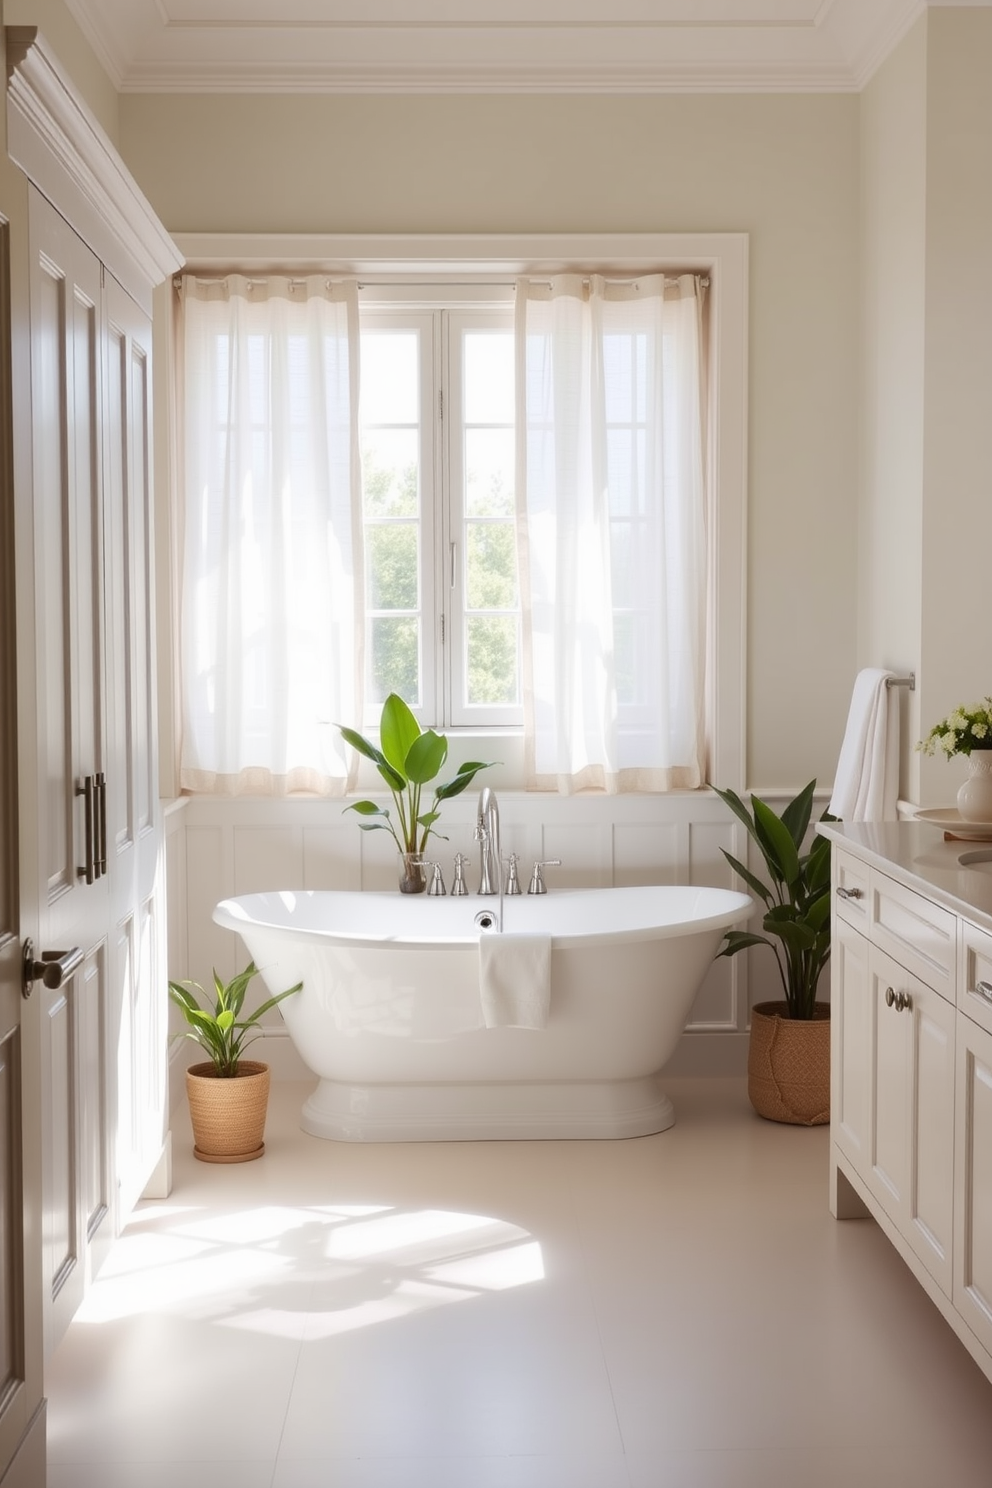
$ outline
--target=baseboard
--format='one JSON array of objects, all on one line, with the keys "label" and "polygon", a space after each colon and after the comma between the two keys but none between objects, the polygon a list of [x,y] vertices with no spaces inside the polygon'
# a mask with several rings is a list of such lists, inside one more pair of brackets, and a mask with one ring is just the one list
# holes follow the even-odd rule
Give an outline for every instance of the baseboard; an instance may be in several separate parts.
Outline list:
[{"label": "baseboard", "polygon": [[166,1135],[162,1150],[141,1194],[141,1199],[165,1199],[170,1196],[172,1188],[172,1134],[170,1130]]}]

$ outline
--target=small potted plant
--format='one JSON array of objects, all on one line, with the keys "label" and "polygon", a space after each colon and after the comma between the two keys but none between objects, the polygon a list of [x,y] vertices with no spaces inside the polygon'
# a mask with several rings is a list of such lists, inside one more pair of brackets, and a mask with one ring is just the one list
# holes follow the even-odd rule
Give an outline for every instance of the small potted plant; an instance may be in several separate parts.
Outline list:
[{"label": "small potted plant", "polygon": [[[768,946],[773,951],[784,994],[783,1000],[756,1004],[752,1009],[748,1069],[748,1095],[757,1112],[770,1119],[805,1125],[824,1124],[829,1118],[829,1004],[817,1001],[817,986],[830,956],[830,843],[817,835],[806,852],[803,848],[811,817],[814,779],[778,814],[757,796],[751,796],[751,811],[732,790],[715,792],[745,826],[766,864],[769,882],[765,882],[724,849],[726,860],[763,903],[762,933],[729,931],[718,955],[730,957],[751,946]],[[820,820],[833,820],[825,811]]]},{"label": "small potted plant", "polygon": [[178,1006],[188,1026],[173,1037],[193,1039],[209,1056],[208,1061],[190,1066],[185,1075],[194,1139],[194,1156],[203,1161],[221,1163],[248,1161],[264,1153],[264,1131],[270,1078],[268,1064],[243,1059],[243,1050],[259,1035],[258,1022],[266,1012],[301,989],[302,983],[271,997],[246,1017],[241,1016],[247,986],[258,973],[254,961],[225,984],[214,969],[214,997],[212,1002],[199,984],[191,981],[168,981],[170,999]]},{"label": "small potted plant", "polygon": [[935,725],[917,747],[924,754],[931,756],[939,749],[949,759],[959,754],[967,758],[969,774],[957,792],[957,809],[963,821],[992,824],[992,695],[966,707],[960,707]]},{"label": "small potted plant", "polygon": [[392,819],[389,809],[364,798],[345,807],[366,819],[358,823],[363,831],[384,830],[390,831],[399,852],[399,882],[402,893],[418,893],[426,888],[425,848],[439,816],[439,804],[462,793],[480,771],[492,765],[473,761],[463,763],[450,781],[434,787],[430,810],[422,811],[422,791],[439,776],[448,754],[448,739],[431,729],[423,731],[407,704],[400,696],[392,692],[383,703],[379,729],[380,749],[353,729],[337,725],[344,740],[376,765],[393,798],[397,820]]}]

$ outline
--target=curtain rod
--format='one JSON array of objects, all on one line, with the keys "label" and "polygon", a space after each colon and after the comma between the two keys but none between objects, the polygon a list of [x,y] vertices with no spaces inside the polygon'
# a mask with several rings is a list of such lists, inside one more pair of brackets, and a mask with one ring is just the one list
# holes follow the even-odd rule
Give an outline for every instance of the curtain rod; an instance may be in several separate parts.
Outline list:
[{"label": "curtain rod", "polygon": [[[484,279],[465,281],[436,277],[429,280],[420,280],[413,278],[393,280],[377,280],[373,283],[358,281],[358,288],[429,288],[433,285],[461,289],[514,289],[519,280],[507,281]],[[290,287],[302,286],[310,276],[286,275],[274,271],[270,276],[242,275],[250,285],[263,285],[271,278],[287,278]],[[201,274],[177,275],[173,279],[174,288],[179,288],[184,277],[189,277],[201,284],[217,283],[240,271],[232,270],[209,277]],[[646,270],[641,273],[622,278],[614,278],[609,275],[599,275],[610,283],[625,284],[634,282],[639,278],[660,273],[673,280],[682,276],[661,270]],[[523,274],[518,277],[550,287],[552,281],[542,275],[534,276]],[[701,289],[710,286],[709,275],[698,276]],[[583,284],[589,284],[589,277],[585,274]],[[317,271],[313,277],[319,277],[321,271]],[[693,271],[685,270],[691,276]]]}]

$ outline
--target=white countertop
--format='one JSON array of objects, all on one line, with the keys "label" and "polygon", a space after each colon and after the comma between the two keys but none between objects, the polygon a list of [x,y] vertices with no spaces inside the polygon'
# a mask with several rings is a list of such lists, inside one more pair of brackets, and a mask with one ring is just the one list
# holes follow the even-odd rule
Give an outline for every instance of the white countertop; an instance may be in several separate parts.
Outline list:
[{"label": "white countertop", "polygon": [[[900,879],[910,887],[992,932],[992,842],[956,840],[945,842],[942,828],[926,823],[905,821],[892,823],[818,823],[817,831],[869,864]],[[961,865],[960,857],[975,854],[988,855],[989,862],[974,866]]]}]

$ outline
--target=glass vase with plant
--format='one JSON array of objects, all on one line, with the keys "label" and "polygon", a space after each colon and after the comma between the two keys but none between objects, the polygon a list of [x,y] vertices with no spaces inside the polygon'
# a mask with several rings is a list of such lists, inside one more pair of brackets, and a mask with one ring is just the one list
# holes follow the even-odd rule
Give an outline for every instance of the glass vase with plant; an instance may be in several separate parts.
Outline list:
[{"label": "glass vase with plant", "polygon": [[365,831],[386,830],[392,835],[404,866],[399,884],[408,891],[419,891],[427,884],[422,865],[428,839],[435,830],[440,804],[461,794],[480,771],[491,767],[491,763],[469,761],[461,764],[452,779],[434,786],[429,809],[423,810],[423,792],[441,773],[448,755],[448,740],[433,729],[423,730],[407,704],[397,693],[391,693],[383,704],[379,728],[379,749],[353,728],[337,725],[344,740],[363,756],[373,762],[392,796],[396,815],[394,820],[389,809],[365,798],[345,807],[361,817],[360,828]]}]

